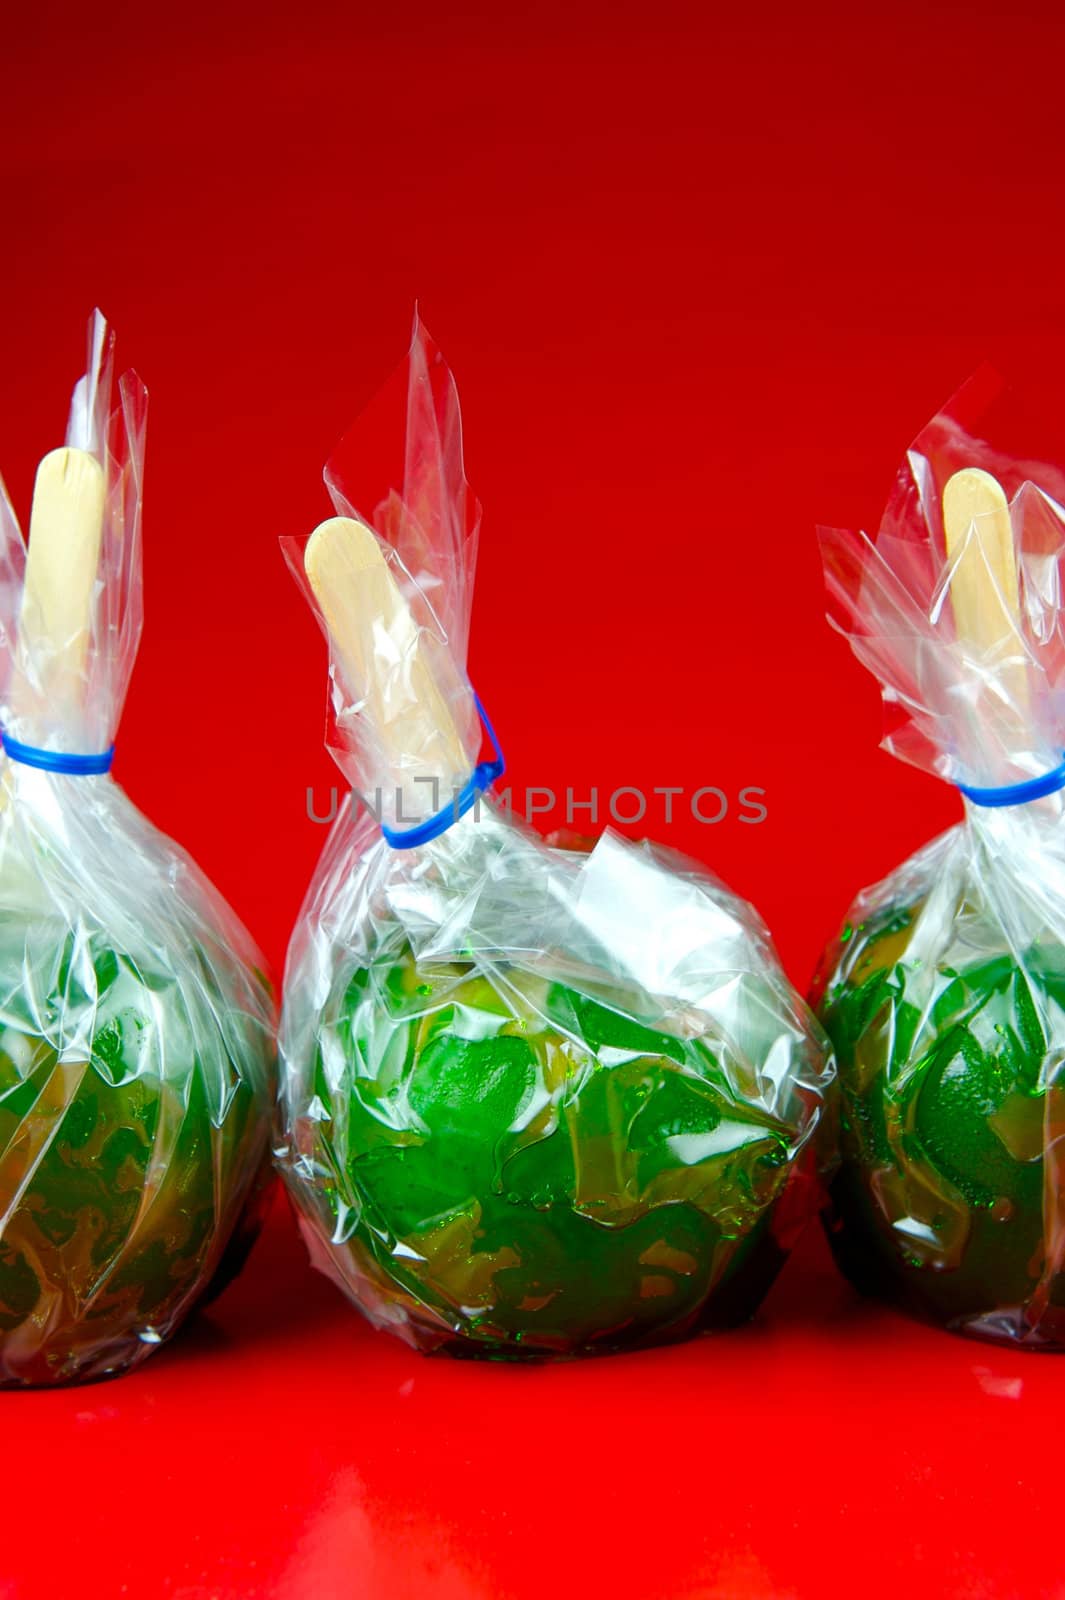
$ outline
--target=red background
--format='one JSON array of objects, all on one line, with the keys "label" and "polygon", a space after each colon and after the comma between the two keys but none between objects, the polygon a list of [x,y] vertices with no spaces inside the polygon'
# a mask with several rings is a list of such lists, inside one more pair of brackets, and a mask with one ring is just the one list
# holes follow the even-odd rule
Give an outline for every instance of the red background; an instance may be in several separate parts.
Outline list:
[{"label": "red background", "polygon": [[[304,814],[308,784],[324,798],[336,775],[323,750],[325,650],[276,548],[328,512],[319,471],[334,441],[404,352],[414,298],[460,382],[470,478],[486,506],[471,668],[506,744],[514,784],[765,787],[769,821],[656,829],[757,902],[800,986],[851,897],[959,813],[950,791],[880,754],[877,690],[825,625],[814,522],[875,524],[900,455],[921,424],[982,359],[991,359],[1043,409],[1065,457],[1061,77],[1065,25],[1053,5],[712,6],[564,4],[209,6],[35,6],[5,20],[0,142],[4,229],[0,318],[2,469],[24,515],[37,457],[60,441],[88,312],[99,301],[151,390],[145,542],[147,628],[119,742],[118,777],[152,818],[190,848],[248,921],[276,968],[324,835]],[[533,1372],[428,1361],[369,1331],[309,1269],[281,1205],[246,1275],[200,1322],[132,1378],[71,1393],[4,1395],[0,1597],[202,1597],[661,1600],[913,1594],[962,1597],[1065,1596],[1057,1523],[1063,1364],[963,1343],[858,1305],[812,1234],[750,1330],[673,1351]]]}]

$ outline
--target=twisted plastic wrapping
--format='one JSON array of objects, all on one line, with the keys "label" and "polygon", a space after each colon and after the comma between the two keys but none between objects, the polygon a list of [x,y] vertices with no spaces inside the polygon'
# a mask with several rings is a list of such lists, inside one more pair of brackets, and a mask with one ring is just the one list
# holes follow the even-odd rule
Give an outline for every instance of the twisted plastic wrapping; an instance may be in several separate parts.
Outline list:
[{"label": "twisted plastic wrapping", "polygon": [[[731,1324],[752,1313],[819,1197],[826,1092],[832,1075],[820,1029],[784,978],[759,918],[708,874],[667,853],[605,833],[589,854],[550,848],[489,800],[426,846],[392,850],[371,815],[341,808],[307,898],[288,954],[281,1036],[282,1085],[278,1156],[313,1258],[375,1323],[422,1349],[510,1358],[610,1351]],[[350,489],[343,461],[326,473],[339,509],[362,504],[383,542],[398,538],[403,554],[391,557],[426,641],[449,659],[438,681],[476,761],[476,716],[464,669],[473,559],[454,385],[419,328],[406,374],[406,456],[397,485],[373,501]],[[419,763],[394,765],[377,729],[365,727],[366,684],[348,680],[334,652],[331,721],[343,769],[368,793],[399,789],[406,817],[434,808],[411,791]],[[395,704],[409,659],[382,638],[374,666],[386,679],[375,703]]]},{"label": "twisted plastic wrapping", "polygon": [[[814,997],[837,1051],[841,1087],[843,1164],[833,1187],[829,1229],[838,1260],[860,1287],[959,1332],[1031,1347],[1060,1348],[1065,1341],[1062,1063],[1065,1058],[1065,820],[1060,792],[1030,803],[991,809],[966,803],[964,820],[858,899],[823,961]],[[991,449],[974,431],[984,384],[976,384],[932,422],[910,450],[876,539],[833,531],[822,535],[833,616],[860,658],[881,680],[891,719],[886,748],[946,778],[982,787],[1013,783],[1055,769],[1061,761],[1061,561],[1065,545],[1065,476],[1050,465],[1013,460]],[[1019,572],[1020,626],[983,653],[956,635],[950,589],[967,546],[947,560],[940,509],[945,481],[961,466],[981,466],[1007,490]]]},{"label": "twisted plastic wrapping", "polygon": [[[72,776],[36,770],[4,758],[0,780],[0,1385],[53,1384],[108,1376],[137,1364],[167,1339],[196,1301],[231,1275],[246,1250],[261,1196],[272,1094],[272,999],[259,957],[240,923],[188,857],[141,816],[109,776]],[[145,394],[132,374],[121,380],[119,411],[109,415],[111,342],[99,315],[90,326],[89,372],[75,392],[69,440],[97,454],[107,473],[106,514],[90,641],[80,695],[61,709],[33,691],[47,683],[49,662],[19,646],[18,621],[25,556],[20,533],[7,501],[0,496],[0,657],[8,667],[2,717],[7,731],[48,749],[81,752],[105,749],[114,735],[140,628],[139,510]]]}]

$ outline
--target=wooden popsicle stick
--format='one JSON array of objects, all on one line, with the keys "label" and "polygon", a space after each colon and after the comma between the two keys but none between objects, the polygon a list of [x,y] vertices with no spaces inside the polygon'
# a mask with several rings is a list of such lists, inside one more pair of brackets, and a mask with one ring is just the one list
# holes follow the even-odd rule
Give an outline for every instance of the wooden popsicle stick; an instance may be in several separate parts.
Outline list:
[{"label": "wooden popsicle stick", "polygon": [[1004,671],[1005,682],[1011,698],[1023,707],[1027,705],[1027,672],[1021,627],[1018,573],[1007,496],[996,479],[981,468],[966,468],[952,475],[943,491],[943,514],[947,556],[958,561],[951,582],[951,596],[958,640],[989,658],[1012,653],[1019,658]]},{"label": "wooden popsicle stick", "polygon": [[101,463],[86,450],[66,448],[52,451],[40,462],[35,483],[19,627],[19,650],[23,675],[36,692],[67,699],[80,692],[91,634],[92,610],[103,529],[105,478]]},{"label": "wooden popsicle stick", "polygon": [[[322,523],[312,534],[304,554],[305,571],[351,691],[362,696],[366,712],[395,781],[404,773],[438,781],[443,787],[437,805],[447,803],[450,785],[466,777],[469,761],[415,621],[393,577],[376,536],[365,524],[338,516]],[[423,814],[430,805],[432,789],[428,783],[404,791],[408,813],[419,805]]]}]

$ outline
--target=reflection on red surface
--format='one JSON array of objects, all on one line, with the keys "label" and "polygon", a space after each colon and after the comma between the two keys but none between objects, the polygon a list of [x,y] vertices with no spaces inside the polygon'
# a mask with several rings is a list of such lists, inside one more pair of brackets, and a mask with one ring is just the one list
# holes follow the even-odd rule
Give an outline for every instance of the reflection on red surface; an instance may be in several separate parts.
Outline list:
[{"label": "reflection on red surface", "polygon": [[0,1558],[3,1600],[57,1594],[111,1600],[120,1594],[300,1600],[349,1595],[414,1600],[493,1600],[622,1594],[635,1600],[766,1600],[770,1597],[921,1594],[1054,1595],[1058,1561],[1044,1541],[1017,1540],[1019,1527],[1052,1526],[1058,1493],[1047,1420],[1057,1414],[1065,1370],[1058,1362],[972,1344],[861,1305],[833,1271],[820,1237],[812,1234],[751,1327],[689,1346],[581,1363],[525,1368],[422,1357],[363,1324],[325,1280],[309,1273],[283,1200],[245,1276],[174,1345],[128,1379],[75,1391],[4,1396],[5,1447],[19,1470],[4,1485],[10,1532]]}]

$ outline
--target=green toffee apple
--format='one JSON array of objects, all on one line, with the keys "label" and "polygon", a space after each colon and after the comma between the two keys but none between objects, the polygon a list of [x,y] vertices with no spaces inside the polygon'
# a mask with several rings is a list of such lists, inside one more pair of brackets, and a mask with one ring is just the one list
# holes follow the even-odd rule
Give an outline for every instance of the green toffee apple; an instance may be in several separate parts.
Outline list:
[{"label": "green toffee apple", "polygon": [[[409,362],[403,480],[378,505],[377,532],[358,517],[331,464],[326,473],[338,513],[288,554],[330,640],[332,748],[343,770],[377,806],[338,814],[290,946],[280,1036],[281,1084],[278,1157],[313,1258],[371,1320],[422,1349],[503,1360],[584,1355],[673,1340],[750,1316],[816,1202],[831,1064],[820,1028],[785,979],[760,919],[706,872],[666,852],[605,833],[591,850],[552,849],[482,791],[503,774],[503,754],[464,672],[475,542],[462,470],[457,399],[447,370],[417,328]],[[483,723],[496,759],[478,761]]]},{"label": "green toffee apple", "polygon": [[254,1223],[254,1182],[264,1154],[269,1040],[234,979],[186,953],[176,964],[114,951],[99,934],[86,941],[47,924],[28,930],[16,917],[0,916],[0,1359],[0,1385],[45,1385],[112,1375],[141,1360],[171,1332],[216,1276],[233,1275],[236,1263],[225,1258],[231,1234],[238,1241]]},{"label": "green toffee apple", "polygon": [[[1056,1188],[1055,1143],[1065,1123],[1065,1102],[1057,1080],[1065,1037],[1065,950],[1050,940],[1031,946],[1021,959],[1004,947],[975,955],[970,942],[959,938],[928,962],[915,954],[924,906],[885,905],[858,927],[849,927],[826,959],[819,1010],[836,1050],[841,1100],[842,1166],[832,1186],[828,1233],[839,1263],[861,1288],[961,1332],[1049,1347],[1065,1343],[1065,1289]],[[960,926],[977,914],[964,902],[957,907]]]},{"label": "green toffee apple", "polygon": [[738,1095],[722,1063],[727,1046],[709,1033],[682,1039],[636,1020],[615,1005],[504,965],[490,980],[469,962],[421,966],[403,947],[352,973],[329,999],[321,1021],[306,1158],[316,1174],[316,1209],[340,1272],[374,1319],[398,1326],[419,1346],[502,1358],[614,1350],[732,1324],[752,1314],[790,1247],[789,1212],[800,1213],[812,1188],[813,1145],[800,1130]]},{"label": "green toffee apple", "polygon": [[244,928],[187,856],[148,823],[109,776],[116,729],[141,629],[140,522],[146,392],[133,373],[124,375],[112,410],[112,339],[99,313],[90,321],[89,364],[71,404],[67,446],[44,456],[35,479],[28,550],[0,488],[0,687],[0,1379],[0,1386],[50,1385],[106,1377],[133,1366],[159,1347],[198,1300],[217,1291],[238,1268],[259,1218],[274,1074],[273,1001]]}]

